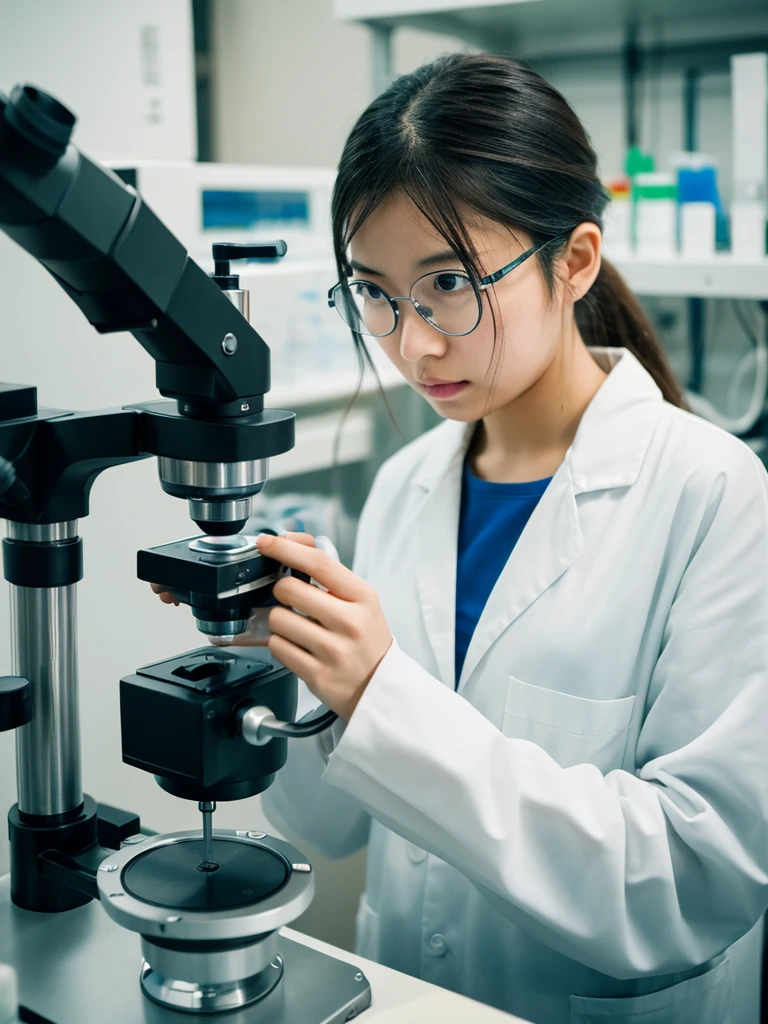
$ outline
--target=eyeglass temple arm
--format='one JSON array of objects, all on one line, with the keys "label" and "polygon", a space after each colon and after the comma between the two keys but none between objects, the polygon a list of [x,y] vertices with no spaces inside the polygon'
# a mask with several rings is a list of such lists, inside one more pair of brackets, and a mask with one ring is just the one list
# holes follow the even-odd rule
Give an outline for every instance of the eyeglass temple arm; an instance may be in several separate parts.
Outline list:
[{"label": "eyeglass temple arm", "polygon": [[536,247],[533,247],[523,253],[513,261],[494,273],[481,278],[479,283],[483,288],[496,283],[527,259],[535,252],[537,251]]},{"label": "eyeglass temple arm", "polygon": [[538,246],[531,247],[510,263],[494,273],[481,278],[479,284],[484,288],[496,283],[531,256],[552,242],[563,237],[563,235],[554,236]]}]

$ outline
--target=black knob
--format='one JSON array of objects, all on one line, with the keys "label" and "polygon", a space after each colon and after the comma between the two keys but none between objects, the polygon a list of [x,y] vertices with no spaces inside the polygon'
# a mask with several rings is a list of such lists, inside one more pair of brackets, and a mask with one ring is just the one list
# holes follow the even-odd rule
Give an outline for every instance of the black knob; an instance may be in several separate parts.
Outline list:
[{"label": "black knob", "polygon": [[33,713],[31,681],[23,677],[13,676],[0,677],[0,732],[10,730],[26,724],[32,720]]},{"label": "black knob", "polygon": [[232,260],[247,259],[277,259],[287,254],[287,243],[281,239],[272,242],[256,243],[212,243],[212,254],[214,262],[214,269],[213,280],[224,290],[238,289],[239,285],[238,276],[231,274],[230,264]]},{"label": "black knob", "polygon": [[76,120],[71,112],[54,98],[31,85],[18,85],[13,89],[0,119],[0,156],[20,166],[31,173],[43,173],[49,170],[56,164],[67,148]]}]

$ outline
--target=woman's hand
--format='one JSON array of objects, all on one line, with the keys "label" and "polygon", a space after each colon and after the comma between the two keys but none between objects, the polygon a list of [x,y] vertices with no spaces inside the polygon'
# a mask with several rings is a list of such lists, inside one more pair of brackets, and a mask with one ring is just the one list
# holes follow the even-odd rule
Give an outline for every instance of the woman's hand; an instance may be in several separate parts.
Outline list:
[{"label": "woman's hand", "polygon": [[274,585],[273,594],[285,607],[270,608],[267,618],[270,633],[266,646],[278,660],[303,680],[318,699],[342,718],[348,721],[373,674],[389,648],[392,638],[376,592],[370,585],[328,555],[316,549],[309,535],[288,534],[283,536],[259,535],[256,544],[262,553],[286,566],[308,574],[328,592],[293,577],[285,577]]},{"label": "woman's hand", "polygon": [[169,604],[174,604],[177,608],[180,604],[179,600],[170,592],[165,589],[162,585],[151,583],[150,586],[153,592],[158,595],[162,603]]}]

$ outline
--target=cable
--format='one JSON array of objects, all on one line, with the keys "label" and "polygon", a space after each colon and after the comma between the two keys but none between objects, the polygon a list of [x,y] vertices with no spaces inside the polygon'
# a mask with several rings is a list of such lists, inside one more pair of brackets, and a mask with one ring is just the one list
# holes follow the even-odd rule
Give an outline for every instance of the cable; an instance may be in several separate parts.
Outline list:
[{"label": "cable", "polygon": [[238,709],[236,716],[237,730],[244,740],[252,745],[263,746],[274,738],[304,738],[313,736],[328,729],[338,717],[336,713],[327,709],[320,715],[307,721],[291,722],[279,721],[269,707],[253,704],[245,704]]},{"label": "cable", "polygon": [[744,372],[743,362],[748,359],[755,359],[755,380],[753,392],[746,410],[741,416],[733,418],[722,413],[704,397],[691,391],[686,391],[686,398],[692,411],[720,427],[738,436],[748,433],[752,429],[763,414],[768,388],[768,342],[764,331],[754,332],[734,299],[730,301],[737,320],[754,347],[738,364],[734,376],[730,382],[728,396],[732,397],[734,384],[740,382]]},{"label": "cable", "polygon": [[324,731],[339,717],[335,713],[327,709],[323,714],[307,722],[288,723],[284,722],[277,722],[273,724],[264,724],[260,727],[262,731],[273,736],[295,738],[312,736]]}]

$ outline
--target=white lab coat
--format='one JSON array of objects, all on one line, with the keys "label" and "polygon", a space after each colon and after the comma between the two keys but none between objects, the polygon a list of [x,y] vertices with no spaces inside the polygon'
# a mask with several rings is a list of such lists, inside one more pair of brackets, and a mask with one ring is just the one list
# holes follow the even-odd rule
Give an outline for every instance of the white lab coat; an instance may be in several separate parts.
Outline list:
[{"label": "white lab coat", "polygon": [[768,476],[753,452],[737,438],[667,403],[643,366],[623,349],[592,349],[593,357],[610,372],[581,419],[576,437],[506,563],[475,629],[454,693],[454,622],[457,532],[462,463],[473,426],[447,421],[402,449],[379,471],[361,520],[355,569],[376,588],[396,642],[381,662],[347,727],[292,745],[288,763],[263,799],[267,815],[330,856],[342,856],[369,842],[366,892],[358,914],[358,953],[541,1024],[756,1024],[762,915],[768,902]]}]

